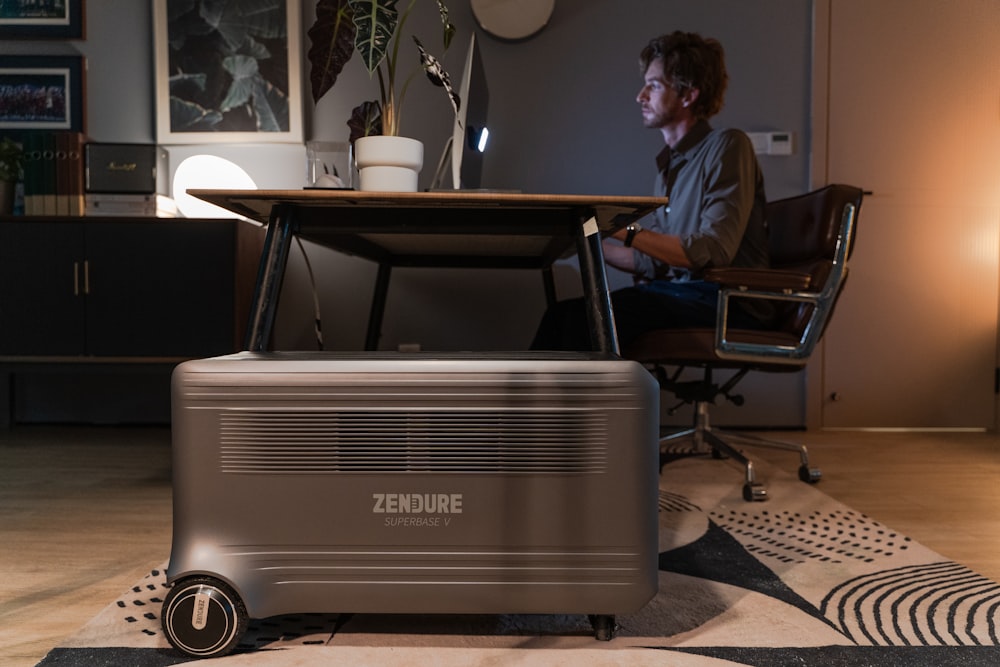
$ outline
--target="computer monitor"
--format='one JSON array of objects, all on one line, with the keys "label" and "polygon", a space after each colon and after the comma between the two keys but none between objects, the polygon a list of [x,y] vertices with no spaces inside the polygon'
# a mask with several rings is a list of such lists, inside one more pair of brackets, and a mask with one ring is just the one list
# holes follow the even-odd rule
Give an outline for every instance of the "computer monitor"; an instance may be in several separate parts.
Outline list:
[{"label": "computer monitor", "polygon": [[452,185],[453,189],[477,189],[481,187],[482,163],[489,136],[487,119],[489,96],[483,62],[473,33],[470,39],[458,92],[460,103],[459,110],[455,117],[452,136],[448,139],[443,150],[430,189],[441,189],[445,180],[445,174],[450,161]]},{"label": "computer monitor", "polygon": [[462,104],[455,120],[451,150],[453,188],[474,189],[481,187],[481,180],[483,157],[489,136],[487,127],[489,95],[483,62],[473,32],[471,36],[459,91]]}]

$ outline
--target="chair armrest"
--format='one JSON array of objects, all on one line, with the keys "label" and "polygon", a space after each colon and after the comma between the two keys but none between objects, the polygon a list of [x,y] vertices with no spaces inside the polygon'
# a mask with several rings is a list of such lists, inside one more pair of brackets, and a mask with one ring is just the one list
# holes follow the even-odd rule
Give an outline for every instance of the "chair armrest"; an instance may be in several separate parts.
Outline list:
[{"label": "chair armrest", "polygon": [[809,273],[789,270],[766,269],[728,268],[718,268],[706,270],[705,279],[712,282],[718,283],[723,287],[778,292],[799,292],[809,289],[811,282],[811,277]]}]

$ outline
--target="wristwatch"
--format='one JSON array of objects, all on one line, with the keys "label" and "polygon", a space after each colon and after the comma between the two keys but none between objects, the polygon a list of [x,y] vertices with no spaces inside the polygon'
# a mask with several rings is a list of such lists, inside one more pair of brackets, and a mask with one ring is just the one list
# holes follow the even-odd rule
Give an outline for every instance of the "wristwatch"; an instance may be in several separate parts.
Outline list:
[{"label": "wristwatch", "polygon": [[626,228],[627,234],[624,243],[624,247],[631,247],[635,237],[639,232],[643,230],[642,226],[638,223],[632,222]]}]

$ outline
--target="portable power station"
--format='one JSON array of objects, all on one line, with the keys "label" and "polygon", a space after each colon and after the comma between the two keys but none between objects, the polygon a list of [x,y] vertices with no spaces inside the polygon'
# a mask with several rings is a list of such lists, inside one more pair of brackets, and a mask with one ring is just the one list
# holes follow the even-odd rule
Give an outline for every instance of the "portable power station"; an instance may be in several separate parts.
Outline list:
[{"label": "portable power station", "polygon": [[637,363],[594,353],[242,353],[178,364],[172,383],[173,537],[161,623],[171,645],[189,656],[218,656],[235,649],[250,619],[297,613],[587,614],[598,639],[611,639],[615,615],[640,610],[657,592],[658,386],[647,370]]}]

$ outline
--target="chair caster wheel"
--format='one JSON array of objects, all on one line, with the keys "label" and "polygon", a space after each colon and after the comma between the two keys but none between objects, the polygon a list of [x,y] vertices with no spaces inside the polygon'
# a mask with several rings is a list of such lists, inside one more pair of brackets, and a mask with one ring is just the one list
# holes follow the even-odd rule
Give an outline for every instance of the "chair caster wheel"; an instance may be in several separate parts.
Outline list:
[{"label": "chair caster wheel", "polygon": [[595,639],[599,641],[609,641],[614,638],[616,627],[615,615],[590,615],[589,618],[593,628]]},{"label": "chair caster wheel", "polygon": [[814,484],[820,481],[822,474],[818,468],[810,468],[805,465],[801,465],[798,470],[798,475],[800,480],[806,483]]},{"label": "chair caster wheel", "polygon": [[767,500],[768,496],[766,488],[762,484],[756,483],[746,483],[743,487],[743,497],[746,502],[758,502]]}]

